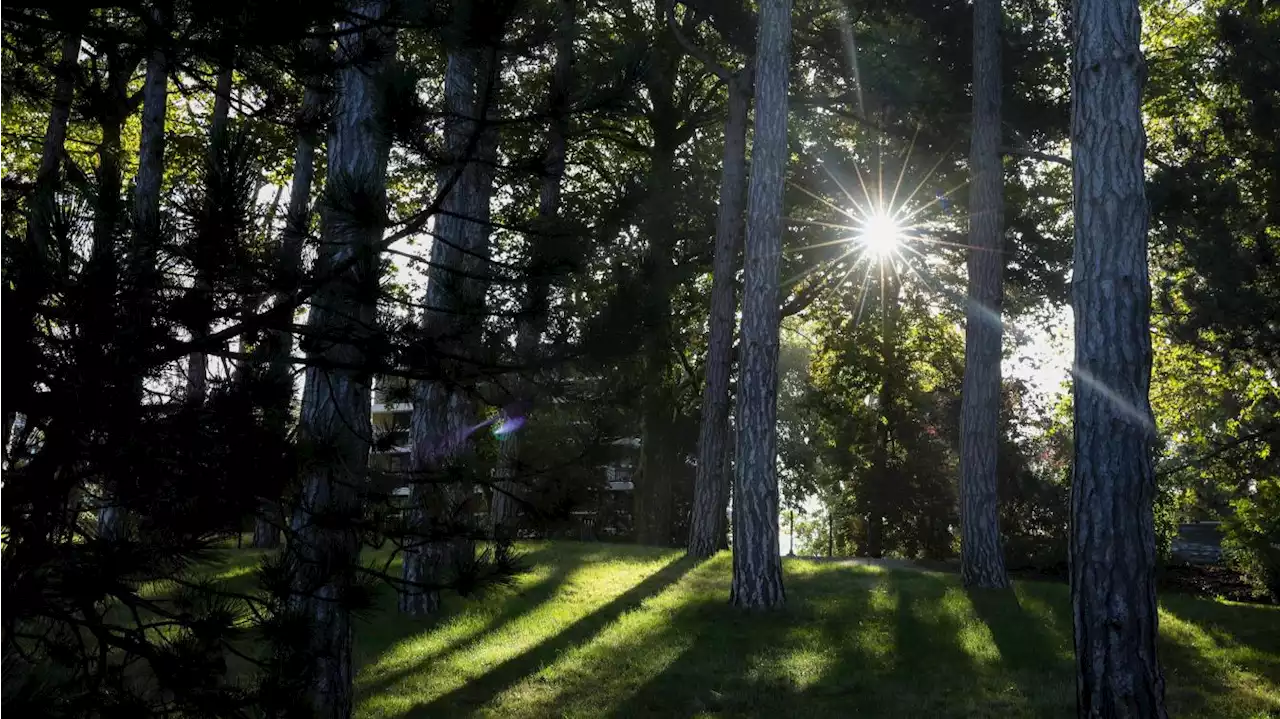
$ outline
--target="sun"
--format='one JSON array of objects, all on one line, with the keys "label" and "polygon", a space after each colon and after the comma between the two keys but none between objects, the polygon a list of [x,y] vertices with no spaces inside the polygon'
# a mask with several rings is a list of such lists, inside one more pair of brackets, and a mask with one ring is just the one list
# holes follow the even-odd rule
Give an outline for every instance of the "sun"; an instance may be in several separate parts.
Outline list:
[{"label": "sun", "polygon": [[885,213],[875,213],[865,218],[860,227],[857,234],[857,239],[863,246],[867,254],[874,259],[883,259],[891,256],[901,244],[903,239],[903,228],[893,217]]}]

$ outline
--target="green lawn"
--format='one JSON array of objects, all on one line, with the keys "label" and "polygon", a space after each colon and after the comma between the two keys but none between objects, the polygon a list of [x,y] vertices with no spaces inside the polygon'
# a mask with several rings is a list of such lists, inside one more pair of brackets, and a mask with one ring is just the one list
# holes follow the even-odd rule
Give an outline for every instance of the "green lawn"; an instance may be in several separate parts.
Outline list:
[{"label": "green lawn", "polygon": [[[782,612],[750,616],[726,606],[731,561],[727,554],[697,565],[676,552],[616,545],[557,543],[526,546],[533,569],[515,587],[479,600],[450,599],[442,617],[417,622],[395,614],[393,598],[358,629],[358,717],[690,717],[694,716],[983,717],[1071,717],[1074,707],[1069,601],[1065,585],[1019,582],[1014,593],[967,593],[953,576],[786,560],[787,608]],[[1182,717],[1280,717],[1280,609],[1172,596],[1162,598],[1161,648],[1171,712]]]}]

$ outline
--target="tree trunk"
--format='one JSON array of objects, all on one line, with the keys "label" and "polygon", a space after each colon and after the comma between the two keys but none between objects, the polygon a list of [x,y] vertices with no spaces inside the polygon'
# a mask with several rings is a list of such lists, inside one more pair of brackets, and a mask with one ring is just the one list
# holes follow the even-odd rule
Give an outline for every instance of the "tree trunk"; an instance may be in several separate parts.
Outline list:
[{"label": "tree trunk", "polygon": [[[134,206],[136,270],[149,274],[153,271],[160,229],[160,203],[164,169],[165,127],[167,107],[167,61],[163,46],[157,43],[148,58],[144,83],[138,167],[134,191]],[[159,9],[153,11],[155,20],[162,28],[166,19]]]},{"label": "tree trunk", "polygon": [[969,291],[966,312],[966,355],[962,394],[960,445],[960,505],[962,577],[965,586],[999,588],[1008,587],[999,527],[997,461],[998,454],[1002,348],[1003,174],[1000,150],[1001,124],[1000,0],[974,0],[973,99],[970,157],[970,246],[968,250]]},{"label": "tree trunk", "polygon": [[[142,106],[137,173],[134,186],[133,239],[128,270],[129,285],[124,295],[125,337],[135,336],[146,329],[153,319],[150,307],[156,287],[156,261],[160,238],[160,204],[164,169],[165,123],[167,108],[167,60],[161,38],[151,37],[153,48],[148,56],[142,92]],[[117,537],[124,533],[129,518],[112,497],[112,488],[104,488],[106,506],[99,513],[99,532],[107,537]],[[162,9],[156,7],[151,10],[158,34],[166,27],[167,17]],[[144,390],[141,375],[134,390],[140,401]]]},{"label": "tree trunk", "polygon": [[[56,252],[50,247],[53,238],[51,230],[73,97],[81,34],[78,29],[64,35],[58,64],[54,71],[56,79],[40,162],[28,209],[26,239],[31,255],[44,265],[42,272],[55,273],[64,279],[69,275],[70,248],[61,242]],[[26,367],[35,366],[36,358],[28,353],[35,349],[35,328],[33,324],[42,293],[49,283],[32,278],[18,283],[8,302],[14,302],[20,311],[12,313],[19,320],[10,324],[8,334],[11,361]],[[20,403],[12,401],[20,394],[27,396],[35,389],[27,384],[5,392],[3,447],[7,450],[16,413],[9,408]]]},{"label": "tree trunk", "polygon": [[[302,248],[311,224],[311,198],[314,179],[315,150],[318,139],[314,125],[325,104],[325,95],[313,77],[305,91],[297,123],[298,130],[287,214],[277,251],[278,270],[291,281],[278,291],[275,300],[277,304],[289,302],[302,271]],[[294,339],[291,327],[293,316],[291,312],[267,331],[261,349],[265,366],[266,382],[271,394],[265,413],[265,421],[278,436],[285,436],[289,432],[294,389],[292,356]],[[255,523],[253,546],[257,548],[273,548],[279,545],[280,535],[277,498],[264,498]]]},{"label": "tree trunk", "polygon": [[43,147],[28,219],[27,238],[40,257],[57,260],[64,274],[69,264],[70,247],[60,247],[56,255],[49,246],[52,239],[50,232],[55,206],[56,196],[75,86],[75,78],[82,35],[78,30],[66,34],[62,43],[60,60],[55,72],[56,80]]},{"label": "tree trunk", "polygon": [[881,383],[877,400],[877,408],[880,414],[872,460],[873,481],[864,490],[868,496],[866,555],[875,558],[883,557],[885,549],[885,529],[889,488],[894,479],[891,468],[892,442],[898,419],[896,409],[898,391],[897,334],[899,287],[895,272],[886,269],[882,279],[881,299],[882,325],[880,345]]},{"label": "tree trunk", "polygon": [[[226,142],[227,125],[229,120],[230,100],[232,88],[232,69],[229,63],[222,68],[217,77],[209,137],[209,155],[207,159],[211,172],[222,161],[220,157],[222,145]],[[196,350],[189,356],[187,372],[187,400],[195,404],[202,404],[207,394],[207,355],[202,351]],[[211,284],[205,274],[205,269],[197,266],[193,290],[201,306],[208,309]],[[192,341],[198,341],[207,336],[209,329],[207,320],[202,319],[200,324],[191,328]],[[206,188],[206,200],[214,190],[211,186]]]},{"label": "tree trunk", "polygon": [[411,489],[412,525],[424,535],[406,550],[402,574],[409,587],[399,595],[400,611],[421,616],[438,609],[439,591],[418,586],[444,583],[448,571],[474,558],[474,541],[463,536],[473,531],[470,498],[475,486],[456,475],[466,451],[466,433],[475,420],[474,383],[460,377],[473,369],[467,362],[478,358],[481,343],[486,284],[475,278],[490,270],[483,264],[489,255],[489,217],[497,134],[481,120],[494,93],[498,59],[494,51],[469,48],[450,51],[445,81],[445,98],[450,117],[446,129],[446,149],[453,163],[438,174],[438,187],[446,187],[455,172],[461,174],[436,218],[424,318],[427,341],[451,359],[437,361],[447,380],[419,382],[415,388],[411,426],[411,462],[415,478]]},{"label": "tree trunk", "polygon": [[733,575],[730,602],[736,606],[753,609],[778,607],[786,602],[781,570],[778,523],[779,495],[776,461],[776,429],[780,309],[778,304],[780,259],[783,230],[782,203],[788,152],[788,91],[790,66],[791,0],[762,0],[756,54],[756,106],[745,250],[745,272],[737,419],[739,428],[733,516]]},{"label": "tree trunk", "polygon": [[[558,219],[567,147],[567,141],[576,19],[575,0],[558,0],[559,18],[557,29],[556,57],[548,98],[549,123],[547,152],[539,201],[539,234],[533,237],[529,270],[532,275],[522,317],[518,323],[516,349],[518,360],[536,365],[539,343],[546,323],[549,288],[544,245],[553,240],[545,233],[554,233]],[[493,536],[508,540],[518,507],[520,442],[518,434],[510,434],[503,439],[499,447],[498,476],[490,511]],[[519,399],[528,402],[535,383],[516,381]]]},{"label": "tree trunk", "polygon": [[732,363],[733,326],[736,312],[736,274],[742,243],[747,182],[746,161],[746,133],[751,96],[750,71],[737,74],[728,86],[728,114],[725,125],[725,140],[714,253],[708,349],[705,365],[706,377],[698,442],[694,503],[691,516],[688,554],[702,559],[712,555],[723,545],[730,480],[727,469],[730,395],[729,386]]},{"label": "tree trunk", "polygon": [[[335,198],[324,214],[315,271],[318,276],[339,272],[313,295],[308,320],[310,332],[324,338],[308,355],[325,366],[310,366],[306,372],[299,433],[303,445],[322,448],[321,459],[303,467],[301,496],[292,518],[291,560],[296,568],[294,605],[312,624],[306,653],[310,659],[307,699],[316,717],[346,718],[352,714],[352,616],[341,600],[355,583],[360,549],[360,490],[367,477],[371,406],[369,374],[361,368],[367,359],[362,349],[375,329],[379,248],[383,228],[365,216],[345,212],[343,198]],[[386,202],[385,174],[390,149],[388,133],[381,127],[381,78],[394,54],[394,35],[376,24],[386,10],[387,0],[357,0],[350,5],[351,19],[343,23],[337,46],[337,97],[327,146],[329,188],[352,188],[381,208]]]},{"label": "tree trunk", "polygon": [[653,17],[657,31],[652,63],[644,84],[652,105],[647,120],[653,139],[647,197],[642,232],[648,246],[643,266],[647,285],[643,315],[645,338],[643,354],[644,389],[641,404],[641,456],[633,493],[634,537],[638,544],[669,546],[673,539],[673,451],[668,436],[674,415],[669,373],[672,363],[671,297],[674,283],[672,257],[674,249],[675,203],[680,178],[675,171],[675,160],[680,141],[678,134],[681,118],[676,103],[676,78],[682,54],[674,35],[665,22],[667,0],[653,0]]},{"label": "tree trunk", "polygon": [[1152,353],[1149,329],[1150,292],[1147,257],[1148,212],[1144,184],[1145,137],[1141,108],[1146,69],[1140,46],[1141,21],[1138,0],[1077,0],[1074,6],[1075,33],[1071,85],[1075,247],[1073,265],[1075,334],[1074,401],[1074,449],[1070,570],[1077,672],[1078,715],[1093,718],[1166,717],[1163,676],[1157,658],[1158,615],[1155,588],[1156,553],[1153,512],[1155,486],[1152,459],[1155,430],[1148,398]]},{"label": "tree trunk", "polygon": [[[108,46],[104,50],[107,60],[107,73],[104,86],[98,89],[103,99],[98,119],[102,133],[95,179],[97,194],[93,215],[93,245],[85,273],[85,282],[89,296],[94,298],[90,308],[93,319],[85,324],[90,336],[86,342],[86,346],[110,348],[117,333],[118,248],[116,242],[124,210],[122,199],[122,138],[124,125],[132,107],[129,97],[129,84],[137,62],[124,63],[123,54],[118,48]],[[118,537],[124,530],[123,518],[113,505],[110,487],[99,487],[98,530],[106,538]],[[79,497],[73,496],[69,498],[72,522],[78,512]],[[104,363],[115,361],[117,356],[108,350],[100,359]]]}]

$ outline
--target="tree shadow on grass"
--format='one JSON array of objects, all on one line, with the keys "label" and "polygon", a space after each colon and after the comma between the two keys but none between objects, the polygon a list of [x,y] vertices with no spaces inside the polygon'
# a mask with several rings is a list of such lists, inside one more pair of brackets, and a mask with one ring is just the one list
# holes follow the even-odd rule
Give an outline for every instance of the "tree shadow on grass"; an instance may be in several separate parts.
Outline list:
[{"label": "tree shadow on grass", "polygon": [[[533,585],[495,598],[503,603],[501,609],[486,620],[484,626],[434,651],[419,654],[407,665],[359,681],[358,690],[362,696],[376,695],[404,678],[421,672],[432,664],[438,664],[478,646],[505,626],[535,611],[558,593],[569,577],[586,562],[583,557],[551,561],[551,574]],[[357,654],[372,663],[407,639],[435,629],[455,617],[465,605],[463,598],[451,598],[443,611],[427,618],[417,618],[400,615],[395,607],[384,608],[385,614],[375,626],[383,631],[363,631],[359,633]],[[531,567],[548,561],[550,551],[538,550],[522,556]],[[496,601],[494,597],[484,597],[479,601]]]},{"label": "tree shadow on grass", "polygon": [[1046,625],[1046,618],[1028,612],[1013,589],[996,590],[969,588],[966,593],[977,617],[986,625],[999,652],[1001,673],[1012,678],[1022,696],[1031,715],[1043,719],[1071,716],[1075,710],[1073,687],[1074,668],[1069,655],[1064,657],[1060,640],[1054,636]]},{"label": "tree shadow on grass", "polygon": [[658,594],[678,581],[696,565],[692,560],[680,559],[671,562],[611,601],[534,647],[501,663],[484,674],[426,703],[416,705],[402,714],[405,719],[424,719],[428,717],[453,716],[468,714],[516,684],[552,663],[566,651],[590,639],[623,614],[639,607],[645,600]]},{"label": "tree shadow on grass", "polygon": [[[833,659],[820,651],[825,643],[821,624],[830,616],[861,617],[868,613],[868,592],[848,592],[848,583],[834,584],[827,572],[786,577],[788,604],[782,609],[765,612],[747,612],[727,605],[724,592],[685,605],[670,618],[665,631],[646,642],[655,651],[654,642],[681,641],[688,643],[676,658],[642,683],[624,697],[609,698],[612,717],[678,717],[705,714],[777,716],[813,716],[812,707],[799,705],[793,700],[806,684],[825,674]],[[573,704],[578,698],[562,694],[559,700]],[[571,693],[584,695],[590,688],[580,686]],[[633,648],[632,653],[642,654],[645,646]]]},{"label": "tree shadow on grass", "polygon": [[1172,597],[1162,601],[1161,632],[1158,650],[1166,685],[1166,700],[1172,714],[1196,716],[1280,716],[1280,630],[1280,612],[1249,607],[1216,605],[1208,601]]}]

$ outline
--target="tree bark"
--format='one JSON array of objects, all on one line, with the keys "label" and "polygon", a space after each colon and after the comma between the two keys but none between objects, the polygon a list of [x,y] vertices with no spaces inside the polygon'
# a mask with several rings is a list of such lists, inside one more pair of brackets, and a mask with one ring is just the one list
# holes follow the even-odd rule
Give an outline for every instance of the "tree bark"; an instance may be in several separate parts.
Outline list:
[{"label": "tree bark", "polygon": [[[296,569],[293,606],[312,623],[307,653],[310,658],[307,699],[316,717],[347,718],[353,710],[352,616],[342,599],[355,583],[360,549],[360,489],[366,480],[371,421],[369,372],[358,369],[366,360],[363,349],[375,327],[379,249],[383,227],[363,214],[346,211],[350,198],[334,196],[324,212],[315,270],[318,277],[333,272],[333,267],[351,262],[347,270],[313,294],[308,319],[309,331],[322,339],[307,354],[329,366],[310,366],[306,373],[299,433],[303,446],[321,449],[316,460],[303,467],[301,496],[292,518],[291,560]],[[337,98],[328,141],[327,186],[333,194],[347,190],[372,198],[380,209],[386,202],[385,176],[391,142],[382,124],[381,76],[394,54],[394,35],[377,24],[387,9],[387,0],[355,0],[337,38]]]},{"label": "tree bark", "polygon": [[999,527],[997,457],[998,453],[1002,347],[1003,195],[1003,171],[1000,152],[1001,120],[1000,0],[974,0],[973,99],[970,156],[970,218],[968,260],[968,301],[966,309],[966,355],[962,391],[960,446],[960,473],[961,573],[965,587],[1004,588],[1009,584],[1004,564]]},{"label": "tree bark", "polygon": [[[56,252],[50,247],[53,238],[51,233],[66,137],[74,94],[78,55],[82,35],[77,29],[64,35],[59,60],[54,73],[56,79],[41,157],[27,215],[26,241],[32,256],[46,266],[43,271],[52,274],[56,265],[58,277],[67,278],[71,249],[62,242]],[[34,349],[35,329],[33,324],[41,296],[49,284],[45,281],[21,281],[10,299],[21,309],[13,314],[20,319],[11,326],[8,334],[11,350],[11,362],[17,361],[28,367],[36,359],[27,353]],[[16,413],[9,408],[15,406],[18,393],[28,396],[34,387],[22,386],[5,392],[4,427],[3,445],[7,450]],[[22,348],[15,353],[12,348]]]},{"label": "tree bark", "polygon": [[1075,247],[1072,272],[1075,317],[1074,438],[1070,572],[1077,671],[1078,716],[1093,718],[1166,717],[1163,676],[1157,658],[1158,613],[1155,586],[1156,553],[1153,512],[1155,485],[1152,457],[1155,430],[1148,397],[1152,356],[1149,328],[1150,294],[1147,255],[1148,210],[1145,194],[1143,157],[1146,143],[1141,111],[1146,69],[1140,46],[1141,22],[1138,0],[1076,0],[1073,12],[1075,27],[1071,82],[1072,102],[1071,125]]},{"label": "tree bark", "polygon": [[[426,341],[452,359],[438,361],[445,375],[465,368],[465,362],[476,360],[481,349],[486,283],[475,278],[488,272],[490,205],[497,134],[483,122],[498,74],[496,50],[465,48],[450,51],[445,80],[445,97],[450,118],[446,126],[446,149],[453,163],[439,173],[438,185],[444,188],[456,171],[462,173],[436,219],[425,305],[424,322]],[[449,570],[474,558],[474,541],[460,536],[472,530],[470,497],[475,486],[456,475],[466,453],[466,434],[476,417],[473,383],[450,380],[421,382],[415,387],[411,426],[411,462],[415,478],[411,489],[412,523],[424,535],[406,550],[402,573],[410,588],[400,594],[399,603],[402,612],[418,615],[434,612],[439,606],[438,590],[414,588],[414,584],[440,584]]]},{"label": "tree bark", "polygon": [[[164,168],[165,126],[167,107],[167,75],[168,65],[163,43],[156,37],[147,62],[144,84],[138,168],[134,192],[135,251],[139,270],[146,273],[153,271],[160,229],[160,203]],[[153,17],[158,27],[164,28],[167,18],[162,10],[154,9]]]},{"label": "tree bark", "polygon": [[[547,152],[539,201],[540,234],[533,237],[529,271],[532,275],[522,315],[518,323],[516,349],[519,360],[536,364],[539,344],[546,324],[549,290],[544,245],[552,239],[545,234],[554,232],[558,218],[567,147],[569,108],[576,23],[575,0],[558,0],[559,18],[557,29],[556,57],[548,95],[549,126]],[[490,511],[493,536],[504,540],[509,538],[518,507],[520,443],[518,433],[503,438],[499,448],[498,475]],[[534,388],[532,383],[517,380],[519,399],[528,401]]]},{"label": "tree bark", "polygon": [[[142,90],[142,106],[137,173],[134,184],[133,239],[128,270],[129,287],[124,295],[125,315],[129,318],[125,334],[130,335],[146,328],[152,320],[150,307],[155,286],[156,261],[160,239],[160,204],[164,170],[165,124],[167,108],[167,77],[168,63],[165,50],[168,17],[164,9],[157,5],[151,10],[154,27],[149,30],[150,51]],[[127,518],[125,513],[111,498],[111,489],[104,489],[106,506],[98,513],[98,532],[107,538],[118,537],[126,531]],[[140,401],[144,390],[140,378],[134,390]]]},{"label": "tree bark", "polygon": [[728,87],[728,113],[725,125],[725,139],[714,252],[708,348],[705,364],[706,377],[698,442],[694,503],[691,516],[688,554],[699,559],[711,556],[724,545],[729,489],[728,458],[730,393],[729,384],[732,367],[732,348],[737,299],[736,276],[742,244],[747,183],[746,158],[746,134],[751,96],[751,79],[748,70],[734,76]]},{"label": "tree bark", "polygon": [[[95,103],[102,134],[98,150],[98,165],[95,178],[97,193],[93,216],[93,244],[86,272],[86,284],[94,301],[92,305],[93,321],[86,323],[93,336],[87,344],[96,347],[110,347],[117,328],[116,299],[118,263],[116,240],[124,209],[122,201],[122,138],[124,126],[132,108],[127,92],[137,61],[125,61],[118,47],[104,50],[107,57],[107,76]],[[97,514],[99,532],[108,537],[118,536],[123,530],[123,517],[113,505],[109,487],[102,487]],[[79,498],[72,497],[69,502],[73,517],[78,512]],[[110,355],[100,358],[104,363],[114,360]]]},{"label": "tree bark", "polygon": [[[297,122],[298,129],[287,213],[277,249],[277,269],[287,280],[276,293],[275,303],[287,302],[296,290],[297,279],[301,277],[303,245],[311,224],[312,212],[311,201],[315,171],[315,152],[318,141],[316,120],[324,108],[326,97],[318,78],[308,78]],[[294,391],[292,358],[294,339],[289,316],[279,326],[268,328],[261,346],[262,362],[265,366],[266,383],[271,389],[271,397],[265,412],[265,420],[277,436],[286,436],[290,428]],[[264,498],[259,514],[255,519],[254,548],[273,548],[279,545],[282,517],[278,515],[278,498]],[[320,46],[316,42],[310,48],[319,53]]]},{"label": "tree bark", "polygon": [[756,106],[745,250],[745,272],[738,399],[738,444],[733,516],[733,574],[730,601],[735,606],[756,609],[779,607],[785,603],[778,535],[779,494],[776,461],[776,430],[780,308],[778,304],[780,256],[784,226],[782,214],[784,184],[788,153],[788,94],[790,62],[791,0],[762,0],[756,54]]},{"label": "tree bark", "polygon": [[[218,73],[214,94],[214,102],[209,135],[208,161],[211,172],[220,161],[221,147],[226,141],[227,125],[229,121],[230,99],[232,88],[232,68],[228,63]],[[207,394],[207,355],[201,351],[195,351],[189,355],[187,373],[187,400],[195,404],[202,404]],[[207,307],[211,284],[202,269],[198,267],[193,289],[202,307]],[[209,330],[207,320],[201,320],[201,324],[191,328],[192,340],[197,342],[206,336]],[[206,197],[215,190],[211,187],[206,187]]]},{"label": "tree bark", "polygon": [[69,261],[70,248],[60,247],[56,255],[50,247],[51,237],[50,232],[65,144],[75,86],[75,79],[82,34],[77,30],[66,34],[63,39],[58,66],[55,71],[56,80],[44,142],[28,219],[27,240],[43,258],[57,259],[65,273]]}]

